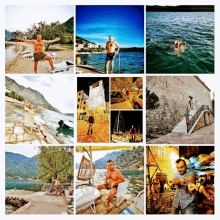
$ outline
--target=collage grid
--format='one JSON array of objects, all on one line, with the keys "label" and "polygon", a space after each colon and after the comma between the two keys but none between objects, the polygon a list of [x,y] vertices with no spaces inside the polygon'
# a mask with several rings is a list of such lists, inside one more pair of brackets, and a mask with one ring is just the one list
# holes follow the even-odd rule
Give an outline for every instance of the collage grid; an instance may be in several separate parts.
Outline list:
[{"label": "collage grid", "polygon": [[[53,10],[61,9],[67,16],[58,20],[46,20],[22,31],[11,30],[10,22],[6,23],[6,29],[5,98],[5,214],[72,214],[76,215],[93,214],[127,215],[134,214],[142,215],[155,214],[214,214],[214,186],[215,168],[214,129],[215,89],[212,83],[215,78],[210,73],[214,73],[214,6],[135,6],[110,5],[106,6],[86,6],[70,5],[68,6],[54,6]],[[26,10],[28,6],[11,6],[5,8],[6,21],[11,12],[19,7],[21,11]],[[196,52],[195,48],[198,44],[208,52],[198,61],[200,50]],[[206,38],[203,42],[196,42],[196,37],[200,39],[200,34]],[[114,70],[114,75],[102,74]],[[35,75],[32,71],[49,74]],[[177,24],[181,26],[181,30],[175,30]],[[134,19],[133,24],[127,24],[130,19]],[[100,22],[107,10],[107,17]],[[199,25],[207,29],[201,32]],[[39,6],[28,7],[30,11]],[[161,22],[170,20],[166,26]],[[41,6],[42,12],[49,9]],[[191,60],[192,64],[187,64],[187,60]],[[131,32],[131,25],[135,26]],[[92,13],[94,20],[90,19]],[[174,12],[175,16],[170,19]]]}]

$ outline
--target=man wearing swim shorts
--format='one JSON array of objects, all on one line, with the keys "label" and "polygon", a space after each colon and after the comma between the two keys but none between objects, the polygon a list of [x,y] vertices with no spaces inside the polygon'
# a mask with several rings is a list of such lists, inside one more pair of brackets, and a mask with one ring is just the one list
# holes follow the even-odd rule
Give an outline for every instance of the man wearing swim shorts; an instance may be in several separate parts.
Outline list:
[{"label": "man wearing swim shorts", "polygon": [[186,113],[185,114],[186,122],[187,128],[190,123],[189,117],[193,115],[190,115],[188,109]]},{"label": "man wearing swim shorts", "polygon": [[[103,185],[98,185],[97,188],[100,192],[101,189],[106,189],[110,190],[108,197],[108,199],[106,207],[106,211],[109,212],[110,210],[110,203],[114,197],[115,193],[116,194],[118,186],[120,183],[125,182],[125,179],[119,170],[114,169],[114,165],[113,161],[109,160],[107,163],[107,169],[108,169],[106,173],[106,177],[105,181]],[[96,205],[98,203],[98,199],[96,199],[95,202]]]},{"label": "man wearing swim shorts", "polygon": [[29,43],[33,43],[34,45],[34,62],[35,60],[34,69],[35,73],[37,73],[37,69],[38,61],[43,60],[41,59],[48,60],[51,66],[52,70],[56,69],[55,68],[53,65],[52,58],[48,55],[42,52],[43,48],[43,45],[46,43],[52,43],[60,40],[60,38],[57,38],[53,40],[42,40],[42,35],[40,34],[37,35],[37,40],[29,40],[23,39],[19,37],[16,37],[16,39],[21,41]]},{"label": "man wearing swim shorts", "polygon": [[[114,41],[113,40],[113,36],[109,36],[109,41],[106,43],[107,55],[105,63],[105,72],[108,73],[109,60],[110,62],[111,60],[111,69],[110,73],[113,73],[114,61],[115,56],[119,51],[119,45]],[[115,47],[117,47],[117,51],[115,53]]]}]

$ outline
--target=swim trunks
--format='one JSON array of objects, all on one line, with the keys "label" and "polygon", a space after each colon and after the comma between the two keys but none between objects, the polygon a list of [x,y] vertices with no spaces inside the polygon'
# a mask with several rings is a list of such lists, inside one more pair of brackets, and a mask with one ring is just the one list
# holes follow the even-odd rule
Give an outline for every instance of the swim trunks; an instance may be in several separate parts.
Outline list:
[{"label": "swim trunks", "polygon": [[41,52],[39,53],[34,53],[34,61],[36,62],[41,60],[42,58],[43,60],[46,55],[45,53]]},{"label": "swim trunks", "polygon": [[188,119],[186,119],[186,123],[189,123],[191,121]]},{"label": "swim trunks", "polygon": [[[109,190],[111,190],[111,185],[109,184],[104,184],[105,188]],[[112,187],[115,188],[117,191],[118,185],[117,186],[115,185]]]},{"label": "swim trunks", "polygon": [[106,61],[114,60],[116,53],[114,52],[112,53],[107,53]]}]

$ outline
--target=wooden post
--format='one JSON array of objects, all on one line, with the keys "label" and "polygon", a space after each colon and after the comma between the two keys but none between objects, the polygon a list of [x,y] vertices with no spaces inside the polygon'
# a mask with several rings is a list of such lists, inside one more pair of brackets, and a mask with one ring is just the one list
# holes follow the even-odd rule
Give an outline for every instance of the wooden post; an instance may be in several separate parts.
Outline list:
[{"label": "wooden post", "polygon": [[150,184],[150,177],[149,162],[149,146],[146,146],[146,166],[147,164],[146,171],[146,177],[147,191],[147,196],[151,196],[152,194]]},{"label": "wooden post", "polygon": [[89,146],[90,154],[90,162],[91,170],[91,174],[92,186],[94,186],[94,182],[93,169],[92,156],[92,148],[93,147]]}]

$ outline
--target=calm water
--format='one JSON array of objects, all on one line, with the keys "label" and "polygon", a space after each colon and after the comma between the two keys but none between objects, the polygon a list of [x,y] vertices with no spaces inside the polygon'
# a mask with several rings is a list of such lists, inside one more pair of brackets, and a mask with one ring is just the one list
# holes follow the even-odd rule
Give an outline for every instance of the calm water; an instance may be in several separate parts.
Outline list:
[{"label": "calm water", "polygon": [[[45,109],[43,109],[43,110],[36,113],[45,123],[43,125],[56,140],[61,144],[70,144],[74,143],[74,130],[72,129],[60,129],[58,123],[58,121],[62,120],[67,121],[74,122],[74,117],[72,116],[68,116],[61,113],[60,113]],[[17,105],[10,105],[12,106],[8,106],[5,110],[5,118],[8,119],[24,120],[24,111],[21,104],[20,106]]]},{"label": "calm water", "polygon": [[[121,63],[120,68],[120,73],[144,73],[144,53],[142,52],[120,52],[120,58]],[[87,60],[87,64],[91,66],[95,67],[99,69],[105,70],[105,64],[106,54],[92,54],[90,55],[80,55],[81,59],[82,59],[82,63],[84,63],[84,60]],[[116,54],[114,61],[114,73],[119,73],[119,56],[117,55]],[[109,73],[110,71],[110,61],[109,63]]]},{"label": "calm water", "polygon": [[7,65],[13,60],[17,57],[22,50],[22,47],[21,46],[17,47],[14,45],[6,45],[5,50],[5,64]]},{"label": "calm water", "polygon": [[16,189],[25,190],[31,188],[29,187],[34,187],[42,184],[43,183],[38,181],[22,180],[5,180],[5,190],[8,190],[16,188]]},{"label": "calm water", "polygon": [[[147,73],[214,73],[214,12],[148,12],[146,14],[146,62],[147,60],[146,69]],[[187,43],[187,48],[181,55],[181,57],[177,57],[174,53],[174,44],[175,40],[180,40]],[[200,20],[203,16],[204,20]]]}]

